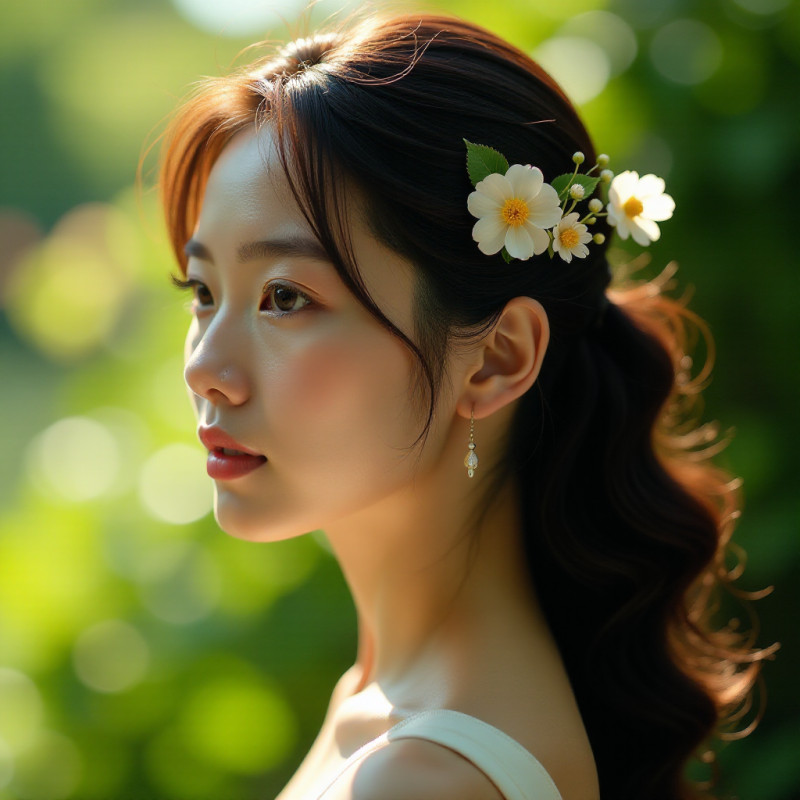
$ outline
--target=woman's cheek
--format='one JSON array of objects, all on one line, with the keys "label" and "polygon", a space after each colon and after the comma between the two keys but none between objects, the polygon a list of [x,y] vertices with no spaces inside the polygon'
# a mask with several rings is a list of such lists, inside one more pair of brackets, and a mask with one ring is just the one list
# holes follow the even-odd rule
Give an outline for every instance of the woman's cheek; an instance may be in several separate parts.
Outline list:
[{"label": "woman's cheek", "polygon": [[410,358],[404,345],[387,334],[388,342],[373,330],[370,335],[320,338],[285,353],[283,365],[273,362],[273,376],[268,378],[264,387],[271,408],[285,418],[293,417],[305,428],[332,425],[366,424],[369,419],[397,419],[399,409],[406,408],[409,388]]}]

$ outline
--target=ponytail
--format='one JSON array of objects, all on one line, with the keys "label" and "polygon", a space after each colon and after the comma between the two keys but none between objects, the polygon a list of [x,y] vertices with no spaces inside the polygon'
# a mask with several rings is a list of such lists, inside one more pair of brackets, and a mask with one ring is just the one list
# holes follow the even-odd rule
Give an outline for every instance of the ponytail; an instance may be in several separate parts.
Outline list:
[{"label": "ponytail", "polygon": [[[732,577],[725,567],[725,555],[738,509],[737,482],[709,461],[716,449],[692,427],[691,410],[699,395],[699,381],[686,379],[687,343],[703,324],[680,303],[662,295],[659,280],[613,292],[600,326],[563,345],[549,370],[543,367],[539,395],[533,390],[515,417],[515,462],[524,504],[525,544],[531,576],[568,671],[597,761],[602,797],[660,800],[698,797],[683,776],[685,763],[750,693],[764,652],[753,649],[745,634],[713,629],[710,599],[717,590],[730,588]],[[709,447],[706,451],[696,449],[698,437]]]}]

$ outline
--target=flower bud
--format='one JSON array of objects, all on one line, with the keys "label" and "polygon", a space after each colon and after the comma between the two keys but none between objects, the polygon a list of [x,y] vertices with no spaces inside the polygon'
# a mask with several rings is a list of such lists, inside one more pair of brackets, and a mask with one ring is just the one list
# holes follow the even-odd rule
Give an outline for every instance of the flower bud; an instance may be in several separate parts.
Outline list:
[{"label": "flower bud", "polygon": [[613,179],[614,175],[613,171],[607,169],[603,169],[600,174],[600,178],[602,182],[607,183]]},{"label": "flower bud", "polygon": [[577,183],[570,186],[569,194],[572,199],[579,200],[583,199],[585,195],[585,189],[583,185]]},{"label": "flower bud", "polygon": [[585,159],[584,152],[578,151],[573,154],[572,159],[575,164],[579,165],[583,163]]},{"label": "flower bud", "polygon": [[593,239],[594,243],[598,244],[599,245],[603,244],[605,241],[605,235],[601,233],[598,233],[594,234]]},{"label": "flower bud", "polygon": [[589,210],[595,213],[602,211],[603,205],[602,201],[598,198],[594,198],[589,201],[588,206]]},{"label": "flower bud", "polygon": [[610,160],[609,156],[606,154],[599,154],[597,157],[597,166],[603,168],[607,166]]}]

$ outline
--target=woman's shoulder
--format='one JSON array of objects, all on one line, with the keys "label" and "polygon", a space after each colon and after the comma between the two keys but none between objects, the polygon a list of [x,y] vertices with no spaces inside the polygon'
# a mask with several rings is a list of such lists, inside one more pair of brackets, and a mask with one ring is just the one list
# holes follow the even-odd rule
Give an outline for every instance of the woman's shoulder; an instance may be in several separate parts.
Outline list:
[{"label": "woman's shoulder", "polygon": [[503,796],[485,774],[464,757],[440,744],[422,739],[406,739],[387,742],[364,758],[346,779],[337,783],[324,800],[503,800]]},{"label": "woman's shoulder", "polygon": [[[437,708],[413,714],[361,748],[351,758],[325,796],[325,800],[425,800],[429,798],[471,800],[597,800],[596,776],[593,765],[583,765],[581,755],[563,742],[555,763],[551,754],[547,770],[535,755],[502,730],[481,719],[450,709]],[[556,776],[548,771],[555,765]]]},{"label": "woman's shoulder", "polygon": [[376,686],[365,689],[355,668],[344,675],[334,694],[341,700],[336,709],[337,741],[351,741],[352,762],[325,796],[325,800],[368,800],[379,797],[383,800],[424,800],[428,797],[486,800],[502,800],[508,796],[545,798],[560,797],[564,800],[597,800],[597,775],[590,745],[570,690],[540,668],[539,681],[527,683],[525,692],[513,691],[521,682],[512,668],[504,681],[476,679],[465,682],[465,688],[447,691],[432,707],[414,703],[417,710],[403,716],[384,728],[387,712],[397,708]]}]

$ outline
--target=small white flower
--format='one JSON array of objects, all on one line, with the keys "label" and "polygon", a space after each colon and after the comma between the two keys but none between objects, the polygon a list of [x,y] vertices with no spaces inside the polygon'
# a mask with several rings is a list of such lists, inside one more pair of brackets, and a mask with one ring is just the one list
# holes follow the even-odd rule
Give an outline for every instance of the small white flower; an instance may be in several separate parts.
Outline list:
[{"label": "small white flower", "polygon": [[478,183],[468,198],[468,211],[479,220],[473,227],[472,236],[483,254],[492,255],[498,253],[504,246],[511,257],[526,260],[547,250],[551,239],[545,230],[557,224],[561,215],[558,195],[555,189],[544,182],[542,173],[538,168],[514,163],[504,175],[494,172]]},{"label": "small white flower", "polygon": [[600,178],[602,182],[607,183],[613,179],[614,175],[613,171],[609,169],[603,169],[600,173]]},{"label": "small white flower", "polygon": [[576,184],[570,185],[569,194],[572,199],[579,200],[583,199],[585,195],[585,188],[580,184]]},{"label": "small white flower", "polygon": [[602,168],[606,167],[610,161],[610,157],[606,154],[599,154],[597,157],[597,165]]},{"label": "small white flower", "polygon": [[589,252],[586,244],[593,239],[586,226],[578,221],[579,217],[578,213],[574,212],[563,217],[553,231],[553,250],[559,254],[564,261],[571,262],[573,256],[583,259]]},{"label": "small white flower", "polygon": [[664,192],[665,186],[664,180],[652,174],[641,177],[634,171],[626,171],[616,175],[609,188],[608,220],[610,225],[615,226],[620,237],[624,240],[631,236],[638,245],[646,246],[660,238],[660,230],[656,222],[671,219],[675,205],[673,198]]},{"label": "small white flower", "polygon": [[593,198],[588,202],[588,207],[591,212],[598,213],[602,211],[603,207],[603,202],[598,198]]}]

